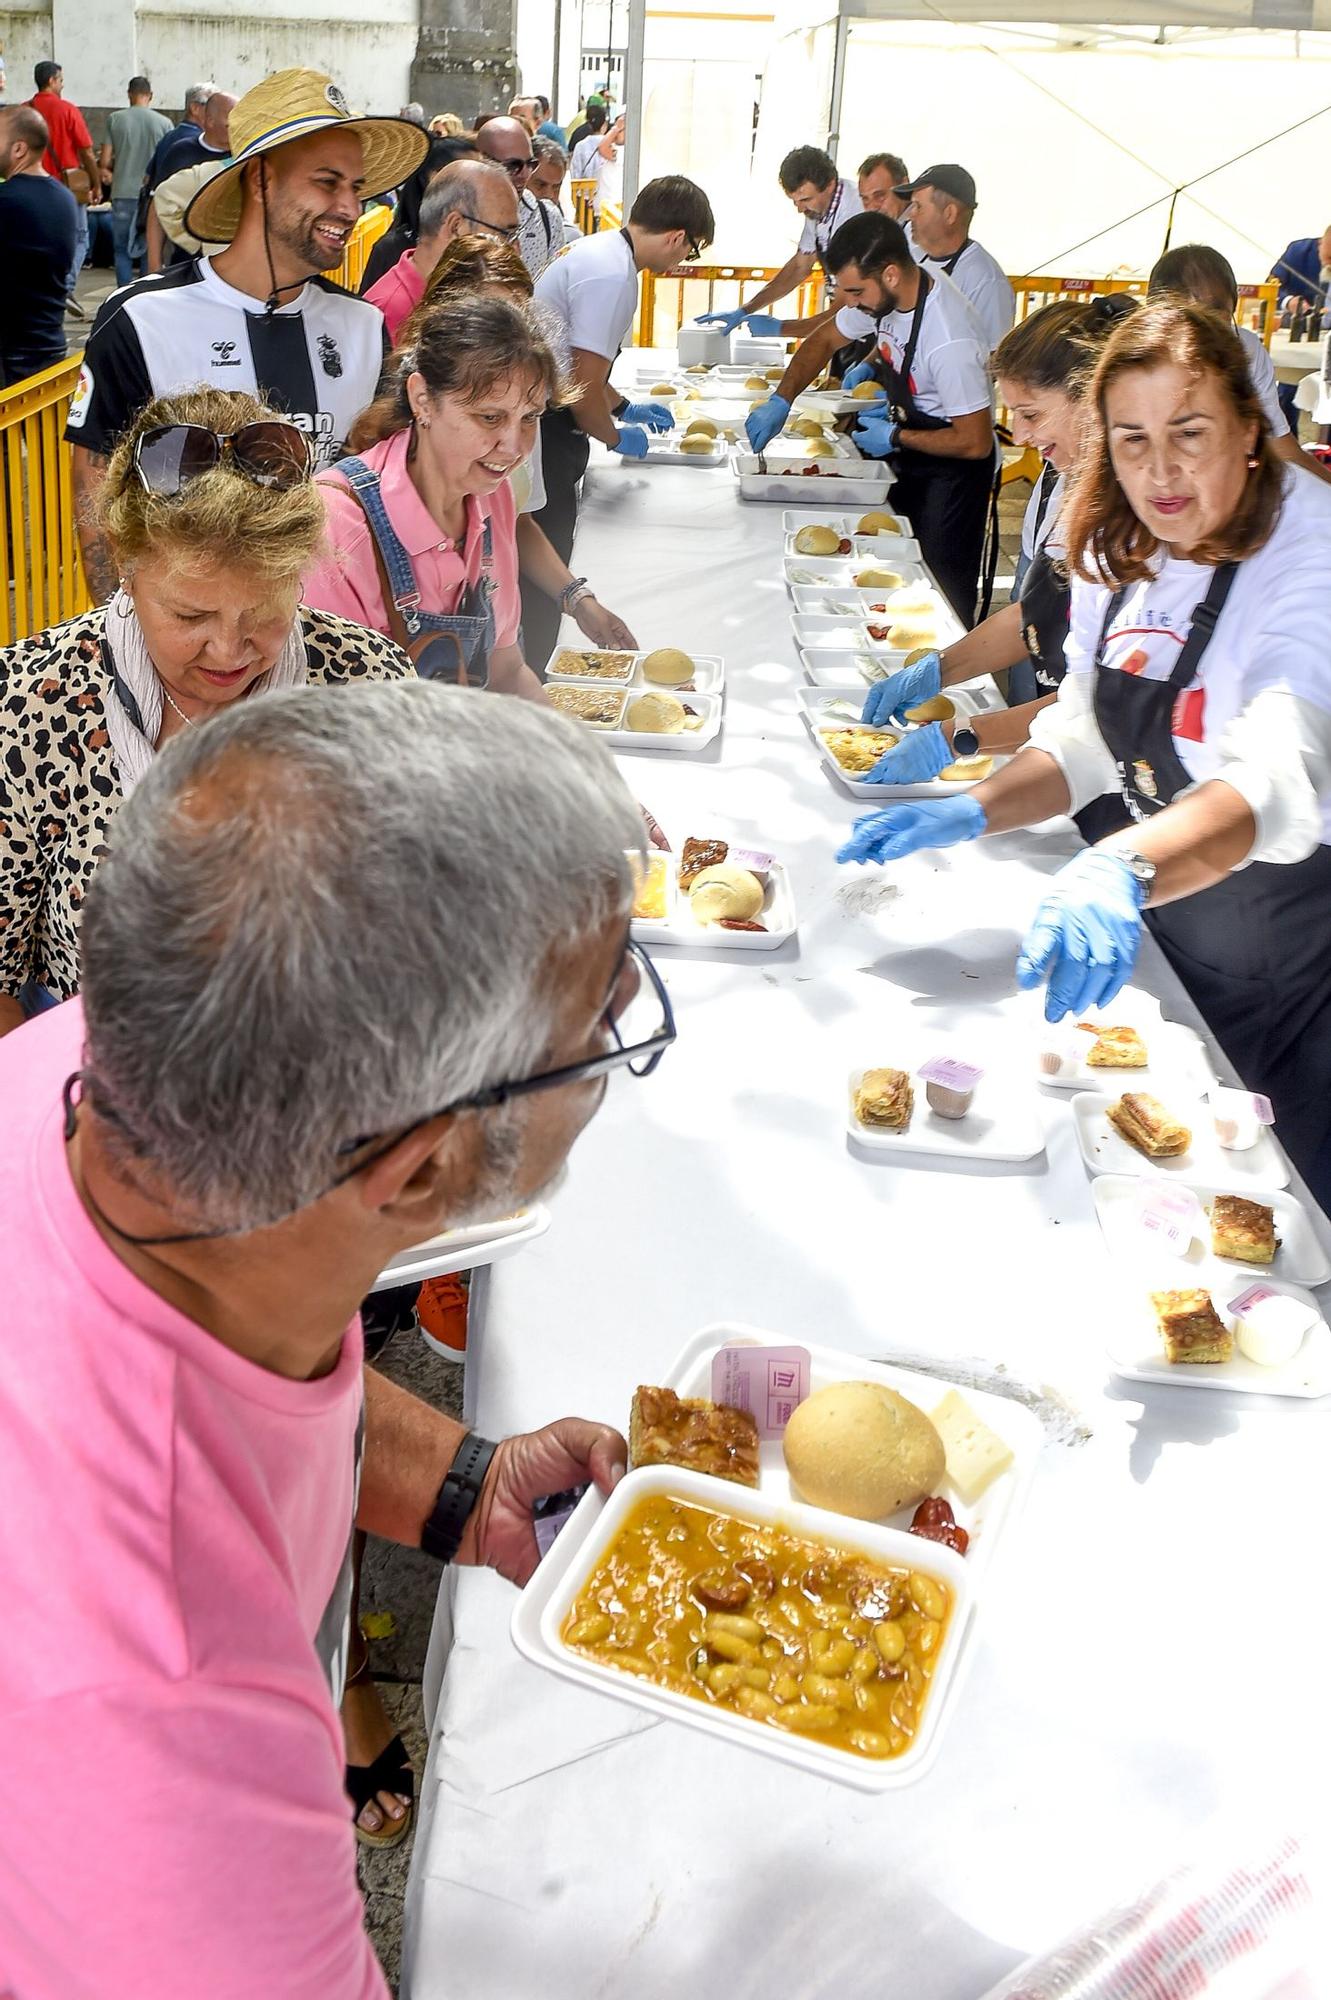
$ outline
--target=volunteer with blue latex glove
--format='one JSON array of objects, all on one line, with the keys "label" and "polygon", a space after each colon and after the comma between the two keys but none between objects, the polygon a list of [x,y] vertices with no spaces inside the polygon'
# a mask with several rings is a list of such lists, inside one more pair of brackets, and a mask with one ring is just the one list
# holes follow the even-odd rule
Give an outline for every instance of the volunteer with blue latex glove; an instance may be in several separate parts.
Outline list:
[{"label": "volunteer with blue latex glove", "polygon": [[882,863],[897,861],[919,850],[941,848],[975,839],[986,831],[986,815],[973,792],[936,800],[908,801],[861,817],[855,823],[851,838],[837,851],[837,862]]},{"label": "volunteer with blue latex glove", "polygon": [[927,783],[955,761],[956,757],[941,723],[935,722],[909,731],[869,770],[865,782],[887,786]]},{"label": "volunteer with blue latex glove", "polygon": [[619,429],[617,441],[609,448],[627,459],[641,460],[647,456],[650,440],[647,431],[638,426],[630,425]]},{"label": "volunteer with blue latex glove", "polygon": [[791,405],[779,395],[773,395],[751,412],[746,420],[745,427],[746,436],[752,450],[756,453],[761,453],[770,441],[781,432],[790,414]]},{"label": "volunteer with blue latex glove", "polygon": [[744,321],[746,316],[744,307],[736,309],[706,313],[698,316],[696,323],[705,326],[716,327],[727,335],[732,334]]},{"label": "volunteer with blue latex glove", "polygon": [[626,403],[614,414],[624,422],[643,426],[650,432],[658,433],[670,430],[674,424],[673,414],[665,405],[655,402],[649,402],[644,404]]},{"label": "volunteer with blue latex glove", "polygon": [[905,711],[937,695],[941,687],[942,664],[939,653],[930,650],[917,660],[873,683],[865,698],[861,720],[867,726],[880,727],[902,717]]},{"label": "volunteer with blue latex glove", "polygon": [[1077,856],[1060,871],[1024,939],[1017,962],[1017,984],[1026,989],[1047,981],[1045,1016],[1051,1023],[1094,1006],[1106,1007],[1132,975],[1141,941],[1144,889],[1125,860],[1103,848],[1093,848]]},{"label": "volunteer with blue latex glove", "polygon": [[861,212],[863,206],[856,184],[839,178],[835,163],[823,149],[803,145],[786,154],[779,167],[779,183],[805,224],[796,251],[770,282],[738,309],[699,316],[701,324],[718,326],[731,335],[743,321],[757,338],[779,335],[798,339],[831,321],[824,311],[811,318],[784,320],[761,311],[785,297],[808,280],[837,227],[848,218]]},{"label": "volunteer with blue latex glove", "polygon": [[[841,386],[844,392],[849,393],[864,382],[876,380],[876,369],[872,359],[867,359],[851,366],[842,377]],[[878,385],[885,397],[887,391],[880,381]]]},{"label": "volunteer with blue latex glove", "polygon": [[852,435],[853,440],[865,456],[884,460],[894,451],[901,427],[900,423],[892,417],[885,407],[873,406],[857,419]]}]

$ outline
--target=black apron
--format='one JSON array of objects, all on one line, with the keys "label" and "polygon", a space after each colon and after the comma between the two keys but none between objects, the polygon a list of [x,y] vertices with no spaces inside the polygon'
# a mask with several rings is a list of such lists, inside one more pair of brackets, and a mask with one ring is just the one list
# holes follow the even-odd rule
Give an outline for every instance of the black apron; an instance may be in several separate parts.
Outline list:
[{"label": "black apron", "polygon": [[[929,454],[897,444],[893,454],[898,475],[889,502],[911,519],[923,558],[964,627],[969,630],[974,622],[986,523],[994,477],[993,461],[955,459]],[[915,402],[910,380],[927,298],[933,282],[927,271],[919,269],[919,292],[899,368],[883,357],[889,404],[899,426],[915,430],[951,429],[949,420],[921,412]]]},{"label": "black apron", "polygon": [[[1279,1137],[1323,1210],[1331,1209],[1331,849],[1324,845],[1292,865],[1255,862],[1208,889],[1148,913],[1144,919],[1246,1087],[1269,1096],[1275,1111]],[[1123,800],[1134,821],[1146,822],[1193,783],[1174,746],[1172,719],[1176,698],[1195,678],[1232,584],[1237,564],[1218,566],[1170,679],[1155,682],[1104,665],[1109,628],[1126,593],[1117,592],[1106,609],[1095,666],[1094,709],[1097,725],[1117,764]]]}]

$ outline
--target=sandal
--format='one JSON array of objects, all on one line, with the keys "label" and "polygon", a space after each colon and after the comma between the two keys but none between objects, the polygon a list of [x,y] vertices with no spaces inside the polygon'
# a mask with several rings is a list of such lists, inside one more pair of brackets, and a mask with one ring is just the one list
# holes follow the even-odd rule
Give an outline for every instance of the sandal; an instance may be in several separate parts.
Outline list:
[{"label": "sandal", "polygon": [[[400,1844],[410,1830],[414,1815],[414,1773],[401,1734],[396,1734],[369,1766],[349,1764],[345,1765],[345,1788],[352,1802],[354,1830],[358,1842],[369,1848],[389,1848]],[[359,1816],[365,1806],[375,1800],[380,1790],[398,1794],[410,1801],[400,1821],[393,1821],[385,1815],[383,1827],[375,1833],[359,1825]]]}]

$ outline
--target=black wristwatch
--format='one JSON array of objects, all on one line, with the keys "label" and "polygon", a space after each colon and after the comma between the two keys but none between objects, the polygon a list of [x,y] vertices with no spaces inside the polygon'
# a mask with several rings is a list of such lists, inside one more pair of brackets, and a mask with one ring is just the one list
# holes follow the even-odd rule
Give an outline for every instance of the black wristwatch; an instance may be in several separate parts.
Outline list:
[{"label": "black wristwatch", "polygon": [[612,406],[610,413],[613,418],[619,418],[624,411],[629,407],[629,398],[623,395],[617,405]]},{"label": "black wristwatch", "polygon": [[423,1528],[420,1546],[445,1565],[456,1557],[466,1524],[479,1498],[488,1469],[498,1447],[495,1442],[470,1431],[463,1440],[444,1480],[431,1513]]},{"label": "black wristwatch", "polygon": [[967,724],[954,729],[952,741],[953,752],[959,757],[968,758],[976,755],[980,749],[980,740],[975,730]]}]

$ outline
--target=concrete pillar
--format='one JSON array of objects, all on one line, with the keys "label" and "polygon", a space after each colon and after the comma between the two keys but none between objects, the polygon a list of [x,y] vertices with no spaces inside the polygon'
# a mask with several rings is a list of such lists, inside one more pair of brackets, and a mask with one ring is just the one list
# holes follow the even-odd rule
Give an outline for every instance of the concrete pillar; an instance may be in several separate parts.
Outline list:
[{"label": "concrete pillar", "polygon": [[423,104],[428,117],[444,111],[455,111],[467,123],[484,112],[505,111],[516,89],[516,0],[421,0],[419,38],[411,75],[411,97]]},{"label": "concrete pillar", "polygon": [[[138,70],[136,0],[51,0],[51,58],[63,64],[65,94],[83,109],[124,106],[127,82]],[[31,81],[21,95],[30,95]]]}]

